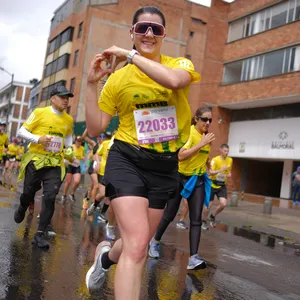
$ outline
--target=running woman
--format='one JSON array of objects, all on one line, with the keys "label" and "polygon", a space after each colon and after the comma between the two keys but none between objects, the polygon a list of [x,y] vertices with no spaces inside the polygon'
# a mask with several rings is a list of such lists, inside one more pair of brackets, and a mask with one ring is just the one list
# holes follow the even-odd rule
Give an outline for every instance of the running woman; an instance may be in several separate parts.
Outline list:
[{"label": "running woman", "polygon": [[16,166],[17,161],[16,160],[19,150],[18,141],[16,137],[12,137],[12,144],[11,142],[8,146],[7,154],[7,158],[3,172],[3,184],[6,185],[5,175],[8,174],[8,181],[7,186],[9,189],[13,189],[11,182],[11,175],[13,171],[13,170]]},{"label": "running woman", "polygon": [[229,150],[229,146],[226,144],[222,144],[220,147],[220,155],[213,158],[211,161],[210,177],[212,181],[211,192],[210,204],[208,208],[204,208],[203,217],[204,221],[203,228],[207,225],[207,218],[210,209],[213,203],[215,196],[217,196],[220,202],[220,203],[215,210],[214,213],[210,214],[209,219],[210,225],[215,228],[216,224],[216,220],[215,219],[218,214],[223,211],[227,204],[227,189],[226,184],[227,180],[231,177],[231,173],[233,161],[232,158],[228,157]]},{"label": "running woman", "polygon": [[[9,140],[8,136],[5,131],[6,131],[6,124],[4,123],[0,123],[0,154],[2,173],[4,170],[6,159],[6,154]],[[1,180],[0,182],[2,185],[3,181],[3,180]]]},{"label": "running woman", "polygon": [[[88,133],[95,137],[105,130],[112,117],[118,112],[120,124],[115,136],[114,143],[109,152],[104,179],[106,194],[110,199],[122,238],[116,241],[113,246],[108,242],[103,242],[98,245],[95,256],[95,262],[87,274],[86,283],[90,290],[102,288],[106,273],[113,264],[118,263],[115,275],[115,300],[126,299],[135,300],[139,299],[142,273],[149,241],[153,235],[162,216],[167,201],[173,197],[178,183],[178,150],[185,144],[189,137],[191,113],[188,101],[189,85],[200,80],[200,75],[194,71],[194,67],[191,61],[185,58],[173,58],[160,54],[165,32],[165,17],[158,8],[151,6],[139,8],[134,15],[130,33],[135,49],[127,50],[114,46],[95,56],[88,74],[85,106]],[[127,60],[127,65],[110,76],[102,91],[98,105],[97,86],[98,81],[113,69],[103,69],[100,64],[104,61],[109,61],[115,57],[117,63]]]},{"label": "running woman", "polygon": [[14,214],[14,219],[16,223],[20,223],[24,220],[26,211],[30,204],[34,202],[34,198],[37,191],[43,186],[42,206],[38,228],[33,240],[33,244],[37,245],[38,247],[48,249],[50,245],[45,236],[45,232],[52,219],[55,207],[55,198],[58,193],[63,179],[65,175],[65,171],[63,150],[63,146],[68,147],[72,146],[72,136],[73,118],[64,111],[68,107],[69,101],[69,97],[75,96],[63,86],[59,86],[51,92],[51,106],[43,108],[38,108],[34,110],[18,132],[19,137],[30,142],[29,149],[24,155],[22,161],[18,180],[24,179],[24,187],[20,199],[20,204]]},{"label": "running woman", "polygon": [[81,160],[84,160],[85,154],[85,150],[83,146],[82,145],[83,140],[81,136],[77,136],[73,145],[73,151],[75,159],[73,162],[68,164],[65,181],[65,186],[64,184],[62,199],[61,203],[63,204],[66,202],[67,198],[67,194],[69,187],[72,183],[72,178],[73,180],[73,184],[71,189],[71,193],[69,196],[71,201],[76,202],[75,193],[80,183],[81,177],[81,169],[80,164]]},{"label": "running woman", "polygon": [[206,268],[206,262],[198,255],[198,251],[201,235],[202,213],[205,196],[205,177],[207,162],[211,148],[210,144],[215,138],[213,133],[208,133],[208,130],[212,121],[212,116],[210,108],[206,107],[197,109],[195,116],[195,125],[192,125],[189,140],[180,150],[178,154],[179,160],[179,164],[180,186],[174,199],[170,200],[167,204],[163,217],[159,225],[156,233],[150,244],[149,251],[149,255],[154,258],[159,258],[159,246],[162,236],[170,223],[172,222],[176,215],[182,198],[181,193],[186,184],[192,177],[196,180],[191,194],[187,199],[189,208],[190,222],[190,230],[189,234],[190,248],[190,256],[188,262],[187,269],[193,270],[199,268]]}]

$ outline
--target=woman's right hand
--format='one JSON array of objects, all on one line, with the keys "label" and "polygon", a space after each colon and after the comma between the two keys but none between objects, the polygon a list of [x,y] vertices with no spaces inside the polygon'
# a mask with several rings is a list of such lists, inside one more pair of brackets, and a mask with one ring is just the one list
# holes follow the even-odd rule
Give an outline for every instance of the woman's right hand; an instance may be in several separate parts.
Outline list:
[{"label": "woman's right hand", "polygon": [[91,64],[90,68],[88,72],[88,79],[87,79],[89,83],[96,83],[107,74],[112,72],[112,70],[110,69],[104,69],[101,67],[101,63],[106,60],[102,55],[103,54],[97,54],[94,58]]},{"label": "woman's right hand", "polygon": [[204,134],[203,133],[202,138],[200,142],[202,146],[203,147],[208,144],[209,144],[215,140],[215,135],[212,133],[206,133],[208,134]]}]

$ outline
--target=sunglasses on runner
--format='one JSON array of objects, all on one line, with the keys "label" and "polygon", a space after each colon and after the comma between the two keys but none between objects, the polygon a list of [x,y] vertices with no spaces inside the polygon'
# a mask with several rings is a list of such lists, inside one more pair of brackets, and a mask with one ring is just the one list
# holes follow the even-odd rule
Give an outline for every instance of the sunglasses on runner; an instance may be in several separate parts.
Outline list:
[{"label": "sunglasses on runner", "polygon": [[205,123],[209,122],[211,125],[212,121],[212,118],[202,117],[197,117],[199,116],[195,117],[198,119],[196,120],[200,120]]},{"label": "sunglasses on runner", "polygon": [[147,34],[147,33],[150,27],[151,28],[153,35],[157,37],[164,37],[165,35],[165,27],[161,24],[153,22],[141,21],[142,22],[137,22],[137,23],[133,25],[132,30],[135,34],[143,35]]}]

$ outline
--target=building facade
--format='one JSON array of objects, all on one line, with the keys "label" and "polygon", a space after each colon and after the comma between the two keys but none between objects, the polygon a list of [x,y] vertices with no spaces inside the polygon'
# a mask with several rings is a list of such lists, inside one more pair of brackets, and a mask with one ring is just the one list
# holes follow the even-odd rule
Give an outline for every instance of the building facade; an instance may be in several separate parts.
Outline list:
[{"label": "building facade", "polygon": [[94,55],[113,45],[130,49],[132,44],[129,34],[133,12],[142,5],[155,5],[165,13],[167,24],[167,36],[163,45],[163,53],[175,57],[183,56],[192,60],[196,69],[202,76],[202,82],[192,85],[189,101],[193,112],[203,104],[212,105],[214,119],[212,130],[216,135],[212,154],[217,155],[220,144],[226,142],[230,143],[230,154],[234,159],[233,179],[230,184],[230,188],[247,193],[286,198],[291,196],[291,174],[300,160],[300,136],[295,126],[300,119],[300,87],[299,83],[300,67],[300,0],[237,0],[233,1],[211,0],[211,7],[200,6],[197,0],[131,0],[67,0],[55,11],[52,19],[41,89],[40,106],[47,106],[51,90],[60,83],[73,91],[75,95],[68,110],[78,123],[85,121],[84,106],[87,70]]},{"label": "building facade", "polygon": [[14,82],[7,85],[0,90],[0,122],[6,123],[8,135],[11,137],[16,136],[17,132],[27,118],[27,113],[29,100],[30,90],[33,84],[14,81]]},{"label": "building facade", "polygon": [[34,109],[38,107],[40,90],[41,90],[41,81],[36,80],[38,79],[34,79],[29,83],[33,84],[33,86],[30,91],[29,103],[27,113],[27,117],[29,116]]}]

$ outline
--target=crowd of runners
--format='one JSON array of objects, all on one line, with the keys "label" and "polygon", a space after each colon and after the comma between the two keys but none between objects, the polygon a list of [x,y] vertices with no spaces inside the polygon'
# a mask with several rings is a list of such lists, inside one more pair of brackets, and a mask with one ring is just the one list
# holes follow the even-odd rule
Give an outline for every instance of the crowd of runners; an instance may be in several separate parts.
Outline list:
[{"label": "crowd of runners", "polygon": [[[101,289],[111,265],[117,264],[114,283],[115,299],[139,299],[142,274],[147,254],[154,258],[160,258],[160,242],[165,231],[177,214],[183,201],[181,215],[176,225],[180,229],[189,229],[190,256],[187,265],[187,270],[206,269],[206,262],[198,255],[201,231],[216,226],[216,217],[227,205],[226,182],[231,175],[232,159],[228,157],[229,147],[226,143],[220,146],[220,155],[210,159],[212,143],[217,144],[214,133],[209,130],[214,118],[209,107],[199,107],[192,118],[188,98],[190,84],[200,81],[201,76],[195,71],[191,61],[183,57],[173,58],[161,54],[162,43],[166,35],[164,14],[157,8],[150,5],[139,9],[134,13],[130,36],[134,49],[127,50],[114,46],[95,56],[88,73],[85,104],[87,126],[82,135],[73,137],[73,118],[65,111],[74,95],[61,85],[51,92],[51,106],[35,109],[20,129],[10,145],[3,124],[0,125],[0,140],[2,159],[2,183],[11,186],[4,180],[10,180],[12,171],[18,172],[18,180],[24,180],[24,186],[19,205],[14,214],[15,223],[22,223],[27,212],[33,213],[36,192],[42,189],[42,203],[39,215],[39,225],[32,242],[36,246],[47,250],[50,246],[47,236],[55,208],[55,203],[58,193],[62,188],[61,205],[69,200],[75,203],[79,201],[76,192],[80,183],[83,164],[88,165],[87,171],[91,184],[80,204],[89,217],[95,215],[99,222],[106,222],[106,240],[100,243],[96,250],[94,263],[86,274],[86,285],[90,291]],[[117,112],[120,123],[115,133],[105,131],[111,120]],[[108,79],[100,94],[98,86],[99,81]],[[219,199],[219,204],[213,212],[211,207],[215,198]],[[184,221],[189,213],[189,227]],[[23,139],[28,145],[24,154]],[[87,153],[83,144],[89,145]],[[114,233],[117,225],[119,234]],[[105,68],[103,62],[110,67]]]}]

